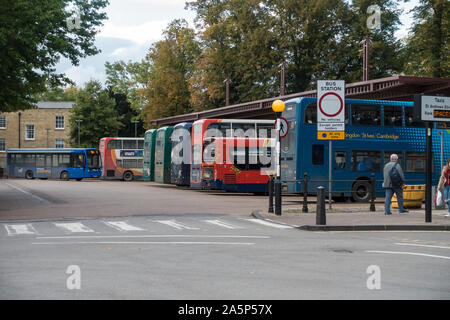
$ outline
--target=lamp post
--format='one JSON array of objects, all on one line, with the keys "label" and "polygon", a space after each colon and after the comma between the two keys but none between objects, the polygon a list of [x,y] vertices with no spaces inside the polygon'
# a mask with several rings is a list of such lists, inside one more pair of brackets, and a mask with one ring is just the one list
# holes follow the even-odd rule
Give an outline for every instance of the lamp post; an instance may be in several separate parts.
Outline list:
[{"label": "lamp post", "polygon": [[84,120],[78,119],[74,120],[77,122],[78,130],[78,147],[80,147],[80,123]]},{"label": "lamp post", "polygon": [[275,154],[276,164],[276,177],[274,186],[275,192],[275,215],[282,215],[282,208],[281,185],[281,154],[280,139],[281,115],[285,107],[284,101],[277,100],[272,103],[272,109],[276,114],[277,119],[276,124],[276,150]]},{"label": "lamp post", "polygon": [[280,96],[284,96],[285,94],[285,90],[286,82],[285,77],[286,61],[283,61],[278,67],[282,68],[281,69],[280,86]]},{"label": "lamp post", "polygon": [[131,121],[135,124],[135,137],[137,137],[137,123],[139,123],[139,121],[137,120],[133,120],[135,121]]},{"label": "lamp post", "polygon": [[226,105],[227,107],[230,103],[230,90],[229,90],[231,79],[228,77],[223,81],[226,85]]}]

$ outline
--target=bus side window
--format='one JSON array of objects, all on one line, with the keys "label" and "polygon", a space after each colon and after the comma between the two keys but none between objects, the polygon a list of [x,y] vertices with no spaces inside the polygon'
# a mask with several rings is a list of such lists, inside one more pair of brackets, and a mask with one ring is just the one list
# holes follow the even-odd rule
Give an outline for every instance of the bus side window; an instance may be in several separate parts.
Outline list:
[{"label": "bus side window", "polygon": [[335,151],[335,162],[337,166],[337,169],[345,170],[346,168],[346,151]]},{"label": "bus side window", "polygon": [[402,107],[400,106],[384,106],[384,124],[385,126],[389,126],[402,127]]},{"label": "bus side window", "polygon": [[312,145],[312,164],[317,165],[323,165],[324,163],[324,145],[320,144],[321,145]]},{"label": "bus side window", "polygon": [[413,112],[414,108],[412,107],[405,107],[405,125],[406,127],[410,127],[425,128],[426,126],[425,121],[418,120],[416,121],[413,116]]},{"label": "bus side window", "polygon": [[317,122],[317,104],[315,103],[311,103],[306,107],[305,112],[305,124],[316,124]]},{"label": "bus side window", "polygon": [[381,126],[381,107],[378,105],[352,105],[351,111],[352,115],[352,125],[375,126]]}]

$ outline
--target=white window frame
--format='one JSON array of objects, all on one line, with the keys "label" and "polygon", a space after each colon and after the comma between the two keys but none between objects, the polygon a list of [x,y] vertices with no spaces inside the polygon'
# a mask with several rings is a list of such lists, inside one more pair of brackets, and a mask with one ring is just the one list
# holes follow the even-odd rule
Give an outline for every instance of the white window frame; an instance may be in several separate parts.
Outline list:
[{"label": "white window frame", "polygon": [[[60,149],[64,148],[65,143],[64,139],[60,138],[56,138],[55,141],[55,148],[62,148]],[[61,143],[62,141],[62,147],[61,144],[59,145],[58,146],[58,142]]]},{"label": "white window frame", "polygon": [[[65,128],[65,117],[60,115],[56,115],[55,118],[55,130],[64,130]],[[59,119],[60,121],[58,122],[58,118],[62,118],[62,123],[62,127],[58,127],[58,123],[60,124],[61,119]]]},{"label": "white window frame", "polygon": [[[6,139],[4,138],[0,138],[0,142],[3,141],[3,143],[0,143],[0,152],[6,152]],[[3,150],[2,148],[3,145]]]},{"label": "white window frame", "polygon": [[[35,139],[35,128],[34,124],[26,124],[25,127],[25,140],[30,141],[34,141]],[[32,130],[33,136],[30,138],[28,134],[29,134],[29,128],[32,127]]]},{"label": "white window frame", "polygon": [[[7,129],[6,116],[7,115],[1,115],[0,113],[0,119],[4,119],[2,120],[0,120],[0,129]],[[2,127],[2,122],[5,125],[3,126]]]}]

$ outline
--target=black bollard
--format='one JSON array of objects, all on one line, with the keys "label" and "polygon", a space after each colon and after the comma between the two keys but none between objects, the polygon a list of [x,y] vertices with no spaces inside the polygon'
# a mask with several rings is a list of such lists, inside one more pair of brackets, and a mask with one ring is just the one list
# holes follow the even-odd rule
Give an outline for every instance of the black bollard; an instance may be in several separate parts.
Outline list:
[{"label": "black bollard", "polygon": [[375,190],[375,175],[373,172],[371,175],[370,183],[371,187],[370,194],[371,198],[370,199],[370,211],[372,212],[376,211],[375,206],[375,199],[376,195]]},{"label": "black bollard", "polygon": [[307,195],[307,185],[308,181],[307,177],[307,173],[305,171],[304,175],[303,184],[303,206],[302,211],[303,213],[307,213],[308,212]]},{"label": "black bollard", "polygon": [[273,196],[274,190],[273,175],[269,176],[268,189],[269,201],[269,205],[268,212],[270,213],[274,213]]},{"label": "black bollard", "polygon": [[325,191],[324,193],[325,188],[321,186],[317,188],[317,198],[316,217],[316,225],[326,225],[325,203]]}]

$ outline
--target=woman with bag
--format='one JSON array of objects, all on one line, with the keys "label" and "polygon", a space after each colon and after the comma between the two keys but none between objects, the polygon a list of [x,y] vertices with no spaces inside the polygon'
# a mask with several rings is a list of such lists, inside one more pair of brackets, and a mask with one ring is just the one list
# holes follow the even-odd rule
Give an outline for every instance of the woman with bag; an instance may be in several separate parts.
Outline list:
[{"label": "woman with bag", "polygon": [[444,204],[446,203],[448,207],[448,213],[444,216],[449,217],[450,217],[450,158],[449,158],[446,163],[446,164],[443,169],[439,180],[438,191],[442,188],[444,188],[443,196]]}]

